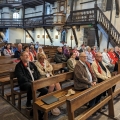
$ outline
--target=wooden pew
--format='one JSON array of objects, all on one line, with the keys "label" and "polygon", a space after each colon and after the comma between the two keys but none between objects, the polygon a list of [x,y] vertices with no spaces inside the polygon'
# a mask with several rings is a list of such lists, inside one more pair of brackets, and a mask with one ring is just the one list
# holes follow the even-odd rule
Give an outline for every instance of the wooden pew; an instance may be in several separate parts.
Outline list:
[{"label": "wooden pew", "polygon": [[[120,82],[120,74],[118,75],[113,77],[109,79],[104,81],[105,82],[100,83],[95,86],[88,89],[80,93],[76,94],[72,96],[67,99],[67,106],[68,116],[68,120],[85,120],[98,110],[106,104],[108,103],[109,116],[112,117],[114,117],[114,109],[113,98],[120,93],[120,89],[119,89],[114,92],[112,92],[112,88],[116,83]],[[108,91],[108,96],[105,97],[107,98],[105,98],[99,103],[93,107],[87,110],[75,118],[74,113],[74,111],[81,107],[82,106],[87,103],[91,100],[99,95],[104,92],[107,91]]]},{"label": "wooden pew", "polygon": [[0,59],[0,65],[7,64],[12,64],[15,59],[16,61],[16,58],[9,58],[5,59]]},{"label": "wooden pew", "polygon": [[5,65],[0,65],[0,83],[2,88],[1,93],[2,91],[2,96],[4,96],[4,86],[8,84],[10,84],[10,74],[9,74],[12,69],[15,69],[16,64],[9,64]]},{"label": "wooden pew", "polygon": [[[41,79],[33,82],[32,82],[33,102],[34,119],[34,120],[38,120],[38,110],[44,111],[45,112],[45,116],[44,114],[45,118],[43,119],[47,120],[48,118],[48,112],[54,108],[59,106],[65,103],[67,98],[69,97],[65,96],[68,92],[69,89],[73,88],[73,86],[70,86],[66,88],[59,91],[56,91],[48,94],[44,96],[40,97],[37,98],[36,91],[41,88],[48,86],[50,86],[52,84],[59,83],[57,82],[62,82],[68,79],[72,79],[73,77],[73,72],[70,72],[61,74],[48,78]],[[56,97],[60,99],[56,102],[49,105],[48,105],[41,101],[41,99],[45,97],[50,96],[50,95],[54,95]]]},{"label": "wooden pew", "polygon": [[55,75],[55,71],[57,71],[61,69],[62,68],[67,67],[67,63],[65,61],[64,63],[52,64],[53,70],[53,75]]}]

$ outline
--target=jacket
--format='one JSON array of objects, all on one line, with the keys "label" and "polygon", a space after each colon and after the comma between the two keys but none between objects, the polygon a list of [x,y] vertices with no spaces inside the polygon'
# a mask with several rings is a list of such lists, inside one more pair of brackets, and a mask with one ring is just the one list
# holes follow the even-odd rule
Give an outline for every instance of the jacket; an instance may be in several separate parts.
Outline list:
[{"label": "jacket", "polygon": [[[89,87],[91,84],[89,80],[88,79],[88,74],[86,69],[84,65],[79,61],[78,61],[75,67],[74,72],[74,86],[75,90],[83,90],[89,88]],[[92,80],[93,82],[97,82],[97,79],[94,73],[94,71],[92,75],[91,73],[92,77]]]},{"label": "jacket", "polygon": [[107,68],[103,62],[102,63],[106,69],[106,72],[104,71],[103,70],[100,66],[101,70],[101,75],[98,70],[98,66],[95,60],[92,64],[92,66],[91,66],[95,73],[97,77],[98,78],[99,78],[103,80],[105,80],[111,77],[111,73],[110,72]]},{"label": "jacket", "polygon": [[9,49],[10,50],[4,49],[4,55],[6,56],[10,56],[15,54]]},{"label": "jacket", "polygon": [[51,77],[52,75],[53,77],[52,72],[53,68],[51,64],[46,60],[44,60],[45,67],[42,66],[39,61],[35,62],[35,64],[42,78],[47,76],[45,75],[48,73],[49,73]]},{"label": "jacket", "polygon": [[17,51],[19,50],[15,51],[14,58],[20,58],[20,55],[22,51]]},{"label": "jacket", "polygon": [[[22,61],[21,61],[16,65],[15,70],[15,74],[18,80],[19,87],[20,86],[21,86],[25,83],[33,81],[32,80],[31,76],[29,72],[25,66],[24,65]],[[32,74],[34,78],[34,80],[38,80],[40,78],[40,74],[38,70],[37,71],[37,67],[33,64],[35,63],[29,62],[29,66],[31,71],[32,71]]]},{"label": "jacket", "polygon": [[67,62],[67,58],[63,53],[57,52],[55,55],[54,61],[57,63]]},{"label": "jacket", "polygon": [[67,66],[69,70],[70,71],[74,71],[75,66],[76,64],[76,60],[71,58],[70,59],[69,58],[67,62]]}]

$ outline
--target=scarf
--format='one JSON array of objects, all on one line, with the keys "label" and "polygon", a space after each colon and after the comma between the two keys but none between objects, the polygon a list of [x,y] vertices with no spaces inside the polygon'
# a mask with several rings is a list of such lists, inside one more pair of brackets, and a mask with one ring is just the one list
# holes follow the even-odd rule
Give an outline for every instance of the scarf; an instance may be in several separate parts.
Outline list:
[{"label": "scarf", "polygon": [[102,73],[100,65],[99,64],[97,60],[96,63],[98,67],[98,72],[101,74]]},{"label": "scarf", "polygon": [[86,62],[85,62],[92,76],[92,79],[94,79],[94,77],[93,72],[91,68],[90,63]]}]

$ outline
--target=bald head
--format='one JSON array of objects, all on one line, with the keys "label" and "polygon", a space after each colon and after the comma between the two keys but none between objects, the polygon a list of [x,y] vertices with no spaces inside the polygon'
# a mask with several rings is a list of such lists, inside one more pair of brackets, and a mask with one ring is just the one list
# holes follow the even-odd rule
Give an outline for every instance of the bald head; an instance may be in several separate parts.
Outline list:
[{"label": "bald head", "polygon": [[101,52],[97,52],[95,58],[98,62],[102,62],[102,56]]},{"label": "bald head", "polygon": [[62,53],[62,47],[59,47],[57,48],[58,52]]}]

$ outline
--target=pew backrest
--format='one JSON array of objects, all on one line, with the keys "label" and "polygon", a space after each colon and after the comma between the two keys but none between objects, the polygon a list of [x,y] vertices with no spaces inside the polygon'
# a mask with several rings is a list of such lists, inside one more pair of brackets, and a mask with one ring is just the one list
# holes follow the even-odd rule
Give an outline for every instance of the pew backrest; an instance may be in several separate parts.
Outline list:
[{"label": "pew backrest", "polygon": [[40,98],[38,97],[37,99],[36,92],[38,89],[46,87],[56,83],[65,81],[66,80],[74,78],[73,77],[73,72],[68,72],[66,73],[61,74],[48,78],[40,79],[32,82],[32,88],[33,96],[33,100],[34,102]]},{"label": "pew backrest", "polygon": [[[113,107],[113,96],[117,95],[116,94],[115,91],[113,94],[112,89],[112,87],[118,82],[120,82],[120,74],[118,75],[113,77],[108,79],[109,80],[105,80],[105,81],[100,83],[95,86],[88,89],[79,94],[72,96],[67,99],[67,104],[68,118],[69,120],[73,120],[75,119],[74,112],[76,110],[82,106],[87,103],[91,100],[96,97],[102,93],[106,91],[108,91],[108,96],[105,98],[106,100],[100,102],[99,104],[100,105],[96,107],[84,114],[84,116],[82,113],[82,117],[80,114],[77,118],[79,120],[84,120],[88,118],[88,117],[99,109],[107,103],[108,103],[109,107],[109,111],[111,112],[109,112],[113,117],[114,112]],[[120,90],[119,88],[119,92],[120,94]]]}]

